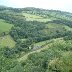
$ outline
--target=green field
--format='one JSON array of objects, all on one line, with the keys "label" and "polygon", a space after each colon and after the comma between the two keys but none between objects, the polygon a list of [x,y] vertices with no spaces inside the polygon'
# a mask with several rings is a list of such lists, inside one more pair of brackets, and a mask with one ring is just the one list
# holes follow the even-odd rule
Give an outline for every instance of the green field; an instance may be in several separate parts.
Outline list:
[{"label": "green field", "polygon": [[59,24],[52,23],[45,25],[49,28],[57,28],[55,29],[60,28],[62,28],[59,30],[65,29],[69,31],[72,31],[72,27],[71,29],[69,26],[63,24]]},{"label": "green field", "polygon": [[7,35],[3,37],[0,37],[0,46],[3,47],[8,47],[6,46],[10,47],[10,48],[15,46],[16,42],[14,41],[10,35]]},{"label": "green field", "polygon": [[[10,48],[15,46],[15,42],[10,35],[4,35],[6,36],[1,36],[0,39],[0,46],[3,47],[8,47],[6,46],[10,47]],[[6,23],[5,20],[0,19],[0,34],[2,34],[4,32],[8,34],[10,30],[13,25],[13,24]]]},{"label": "green field", "polygon": [[49,23],[44,25],[46,25],[46,28],[42,30],[44,33],[48,35],[56,33],[56,31],[63,32],[68,31],[72,31],[72,28],[71,28],[68,26],[61,24]]},{"label": "green field", "polygon": [[27,21],[35,21],[44,22],[51,21],[51,19],[49,18],[45,18],[38,15],[35,15],[26,13],[22,13],[23,17],[24,15]]},{"label": "green field", "polygon": [[13,25],[13,24],[6,23],[4,20],[0,19],[0,34],[4,32],[9,32],[9,31]]}]

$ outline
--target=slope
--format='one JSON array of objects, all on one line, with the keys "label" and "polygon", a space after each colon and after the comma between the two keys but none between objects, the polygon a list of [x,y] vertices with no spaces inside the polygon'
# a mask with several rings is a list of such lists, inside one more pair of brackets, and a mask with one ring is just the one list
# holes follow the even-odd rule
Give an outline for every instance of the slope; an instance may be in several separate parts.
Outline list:
[{"label": "slope", "polygon": [[16,43],[10,35],[6,35],[2,37],[0,37],[0,47],[3,47],[1,48],[6,47],[10,47],[10,48],[14,47]]},{"label": "slope", "polygon": [[[2,22],[2,20],[1,21],[1,22],[6,24],[8,23],[9,25],[13,24],[13,26],[12,28],[8,27],[8,33],[6,30],[1,32],[0,43],[0,63],[1,61],[0,67],[0,71],[3,72],[55,72],[72,72],[72,14],[70,13],[58,11],[51,10],[47,10],[35,8],[6,8],[4,7],[0,8],[0,19],[7,20]],[[4,28],[5,27],[1,28],[4,29]],[[46,19],[48,20],[43,20]]]},{"label": "slope", "polygon": [[6,23],[4,20],[0,19],[0,34],[4,32],[7,33],[9,33],[10,30],[13,26],[13,24]]}]

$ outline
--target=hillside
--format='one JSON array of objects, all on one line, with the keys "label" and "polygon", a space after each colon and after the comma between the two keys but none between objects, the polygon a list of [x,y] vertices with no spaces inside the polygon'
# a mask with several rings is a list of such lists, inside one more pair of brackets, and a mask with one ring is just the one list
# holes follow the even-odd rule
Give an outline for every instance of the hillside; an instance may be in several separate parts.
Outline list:
[{"label": "hillside", "polygon": [[5,22],[4,20],[0,19],[0,34],[4,32],[8,33],[11,28],[13,25]]},{"label": "hillside", "polygon": [[0,6],[0,64],[0,72],[72,72],[72,13],[65,12],[53,10],[48,10],[36,8],[29,8],[31,7],[23,8],[15,8]]},{"label": "hillside", "polygon": [[14,47],[15,45],[15,41],[12,39],[13,38],[8,35],[11,29],[14,25],[6,22],[5,20],[1,19],[0,20],[0,46],[3,47],[9,46],[10,47]]}]

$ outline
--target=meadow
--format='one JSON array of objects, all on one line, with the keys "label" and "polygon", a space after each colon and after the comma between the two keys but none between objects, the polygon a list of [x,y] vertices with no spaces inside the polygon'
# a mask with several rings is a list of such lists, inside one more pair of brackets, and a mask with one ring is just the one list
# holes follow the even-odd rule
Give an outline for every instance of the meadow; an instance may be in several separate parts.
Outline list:
[{"label": "meadow", "polygon": [[44,22],[51,21],[53,19],[47,18],[45,18],[41,16],[37,15],[35,15],[27,13],[22,13],[23,17],[24,15],[27,21],[35,21]]},{"label": "meadow", "polygon": [[0,34],[4,32],[9,32],[10,30],[13,26],[13,24],[6,23],[5,20],[0,19]]},{"label": "meadow", "polygon": [[10,48],[14,47],[16,43],[10,35],[5,35],[7,36],[0,37],[0,47],[9,47]]}]

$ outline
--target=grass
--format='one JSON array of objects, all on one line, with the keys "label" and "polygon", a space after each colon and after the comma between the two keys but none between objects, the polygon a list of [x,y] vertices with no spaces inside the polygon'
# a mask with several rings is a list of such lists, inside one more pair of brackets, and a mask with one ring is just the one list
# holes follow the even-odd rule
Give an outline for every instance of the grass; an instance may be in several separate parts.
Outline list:
[{"label": "grass", "polygon": [[53,23],[44,24],[46,25],[46,28],[41,31],[43,32],[47,35],[51,35],[52,33],[52,35],[58,31],[62,33],[63,32],[68,31],[72,31],[72,27],[71,29],[70,27],[63,24],[57,24]]},{"label": "grass", "polygon": [[72,31],[72,27],[71,29],[70,27],[65,25],[66,26],[64,26],[66,30],[71,31]]},{"label": "grass", "polygon": [[43,18],[43,17],[31,14],[27,13],[23,13],[24,16],[28,18],[32,18],[39,19]]},{"label": "grass", "polygon": [[49,18],[45,18],[38,15],[35,15],[26,13],[22,13],[23,17],[24,15],[27,21],[35,21],[44,22],[51,21],[51,19]]},{"label": "grass", "polygon": [[13,25],[13,24],[6,23],[4,20],[0,19],[0,34],[4,32],[9,32],[9,31]]},{"label": "grass", "polygon": [[72,32],[72,28],[70,28],[70,27],[63,24],[59,24],[51,23],[46,25],[49,27],[47,28],[60,28],[64,29],[65,28],[67,30],[71,30]]},{"label": "grass", "polygon": [[11,48],[15,46],[16,42],[14,41],[10,35],[7,35],[3,37],[0,37],[0,46],[2,47],[6,47],[7,46]]},{"label": "grass", "polygon": [[[0,46],[2,47],[6,47],[6,46],[10,47],[10,48],[15,46],[15,42],[10,35],[4,35],[6,36],[1,36],[0,39]],[[4,32],[8,34],[10,30],[13,26],[13,24],[6,23],[5,20],[0,19],[0,34],[2,34]]]}]

